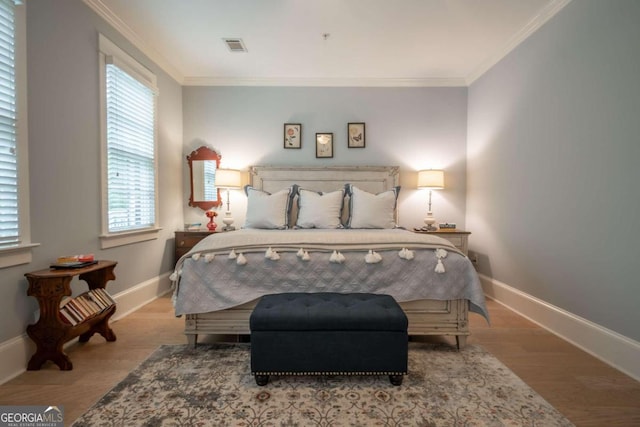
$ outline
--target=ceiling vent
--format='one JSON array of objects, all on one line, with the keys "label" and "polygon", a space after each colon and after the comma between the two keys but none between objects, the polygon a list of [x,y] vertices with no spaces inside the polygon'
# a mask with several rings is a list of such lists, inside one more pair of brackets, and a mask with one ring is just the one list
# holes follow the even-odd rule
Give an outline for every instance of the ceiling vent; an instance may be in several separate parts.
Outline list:
[{"label": "ceiling vent", "polygon": [[247,50],[242,40],[243,39],[235,38],[224,38],[223,40],[231,52],[247,52]]}]

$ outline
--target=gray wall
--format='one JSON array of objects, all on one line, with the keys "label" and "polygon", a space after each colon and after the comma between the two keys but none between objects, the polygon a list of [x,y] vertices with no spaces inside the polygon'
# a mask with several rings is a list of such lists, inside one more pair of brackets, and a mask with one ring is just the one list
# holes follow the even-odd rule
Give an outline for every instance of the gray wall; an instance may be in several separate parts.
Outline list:
[{"label": "gray wall", "polygon": [[640,2],[583,0],[573,2],[469,88],[467,225],[474,233],[470,248],[481,255],[480,269],[482,273],[635,340],[640,340],[639,287],[636,244],[640,239],[639,213],[640,151],[640,86],[637,81],[640,74]]},{"label": "gray wall", "polygon": [[[312,87],[185,87],[183,91],[185,155],[202,144],[210,145],[221,153],[223,166],[244,169],[251,165],[396,165],[401,167],[400,224],[407,227],[422,226],[427,206],[427,193],[415,189],[418,170],[432,167],[445,169],[446,190],[433,193],[433,208],[436,218],[442,221],[456,222],[464,228],[466,165],[466,122],[467,88],[334,88]],[[347,149],[346,136],[348,122],[366,122],[366,149]],[[334,132],[334,157],[330,159],[315,159],[315,132]],[[302,149],[283,149],[283,123],[303,123]],[[243,222],[246,206],[246,199],[241,192],[233,192],[231,206],[237,225]],[[202,211],[188,207],[185,202],[185,219],[190,222],[206,222]],[[189,191],[187,179],[185,179],[185,194]]]},{"label": "gray wall", "polygon": [[[0,342],[23,334],[37,307],[36,299],[26,296],[27,284],[23,273],[44,268],[61,255],[93,252],[99,258],[119,261],[115,271],[117,279],[109,284],[109,291],[116,293],[171,270],[173,258],[173,232],[182,222],[183,199],[182,186],[182,91],[180,86],[129,44],[80,0],[30,0],[27,4],[27,23],[30,197],[32,241],[41,244],[34,251],[33,263],[1,269],[0,304]],[[127,52],[138,59],[158,76],[159,96],[159,149],[160,221],[163,228],[160,239],[106,250],[100,250],[100,158],[98,32],[103,33]],[[84,287],[74,281],[74,291],[79,291]]]}]

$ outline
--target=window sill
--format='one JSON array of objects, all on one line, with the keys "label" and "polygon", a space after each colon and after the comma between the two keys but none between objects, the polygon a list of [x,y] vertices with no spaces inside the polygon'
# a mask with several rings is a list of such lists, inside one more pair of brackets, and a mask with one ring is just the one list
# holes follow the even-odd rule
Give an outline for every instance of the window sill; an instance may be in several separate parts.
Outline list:
[{"label": "window sill", "polygon": [[31,243],[29,244],[22,244],[10,247],[0,248],[0,268],[5,268],[30,263],[32,260],[32,249],[40,245],[37,243]]},{"label": "window sill", "polygon": [[136,243],[151,240],[157,239],[161,228],[155,228],[151,229],[139,230],[134,231],[100,235],[101,243],[101,248],[104,249]]}]

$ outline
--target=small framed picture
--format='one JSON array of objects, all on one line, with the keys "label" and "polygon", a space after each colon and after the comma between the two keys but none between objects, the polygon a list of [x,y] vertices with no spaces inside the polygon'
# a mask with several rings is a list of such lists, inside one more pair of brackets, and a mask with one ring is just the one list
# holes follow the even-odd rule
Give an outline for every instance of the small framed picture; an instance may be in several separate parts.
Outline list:
[{"label": "small framed picture", "polygon": [[365,148],[365,123],[348,123],[348,148]]},{"label": "small framed picture", "polygon": [[316,133],[316,158],[333,158],[333,133]]},{"label": "small framed picture", "polygon": [[301,139],[302,125],[300,124],[284,123],[284,149],[301,149]]}]

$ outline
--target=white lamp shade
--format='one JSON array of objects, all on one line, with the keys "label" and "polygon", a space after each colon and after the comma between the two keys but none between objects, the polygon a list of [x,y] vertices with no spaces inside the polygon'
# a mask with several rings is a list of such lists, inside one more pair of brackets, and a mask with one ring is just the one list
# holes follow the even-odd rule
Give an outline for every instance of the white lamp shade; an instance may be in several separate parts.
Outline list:
[{"label": "white lamp shade", "polygon": [[215,183],[216,187],[220,188],[231,189],[237,189],[241,188],[242,184],[241,173],[239,170],[227,169],[217,169],[215,173]]},{"label": "white lamp shade", "polygon": [[417,188],[422,189],[444,189],[444,170],[435,170],[431,169],[429,170],[423,170],[418,172],[418,183]]}]

